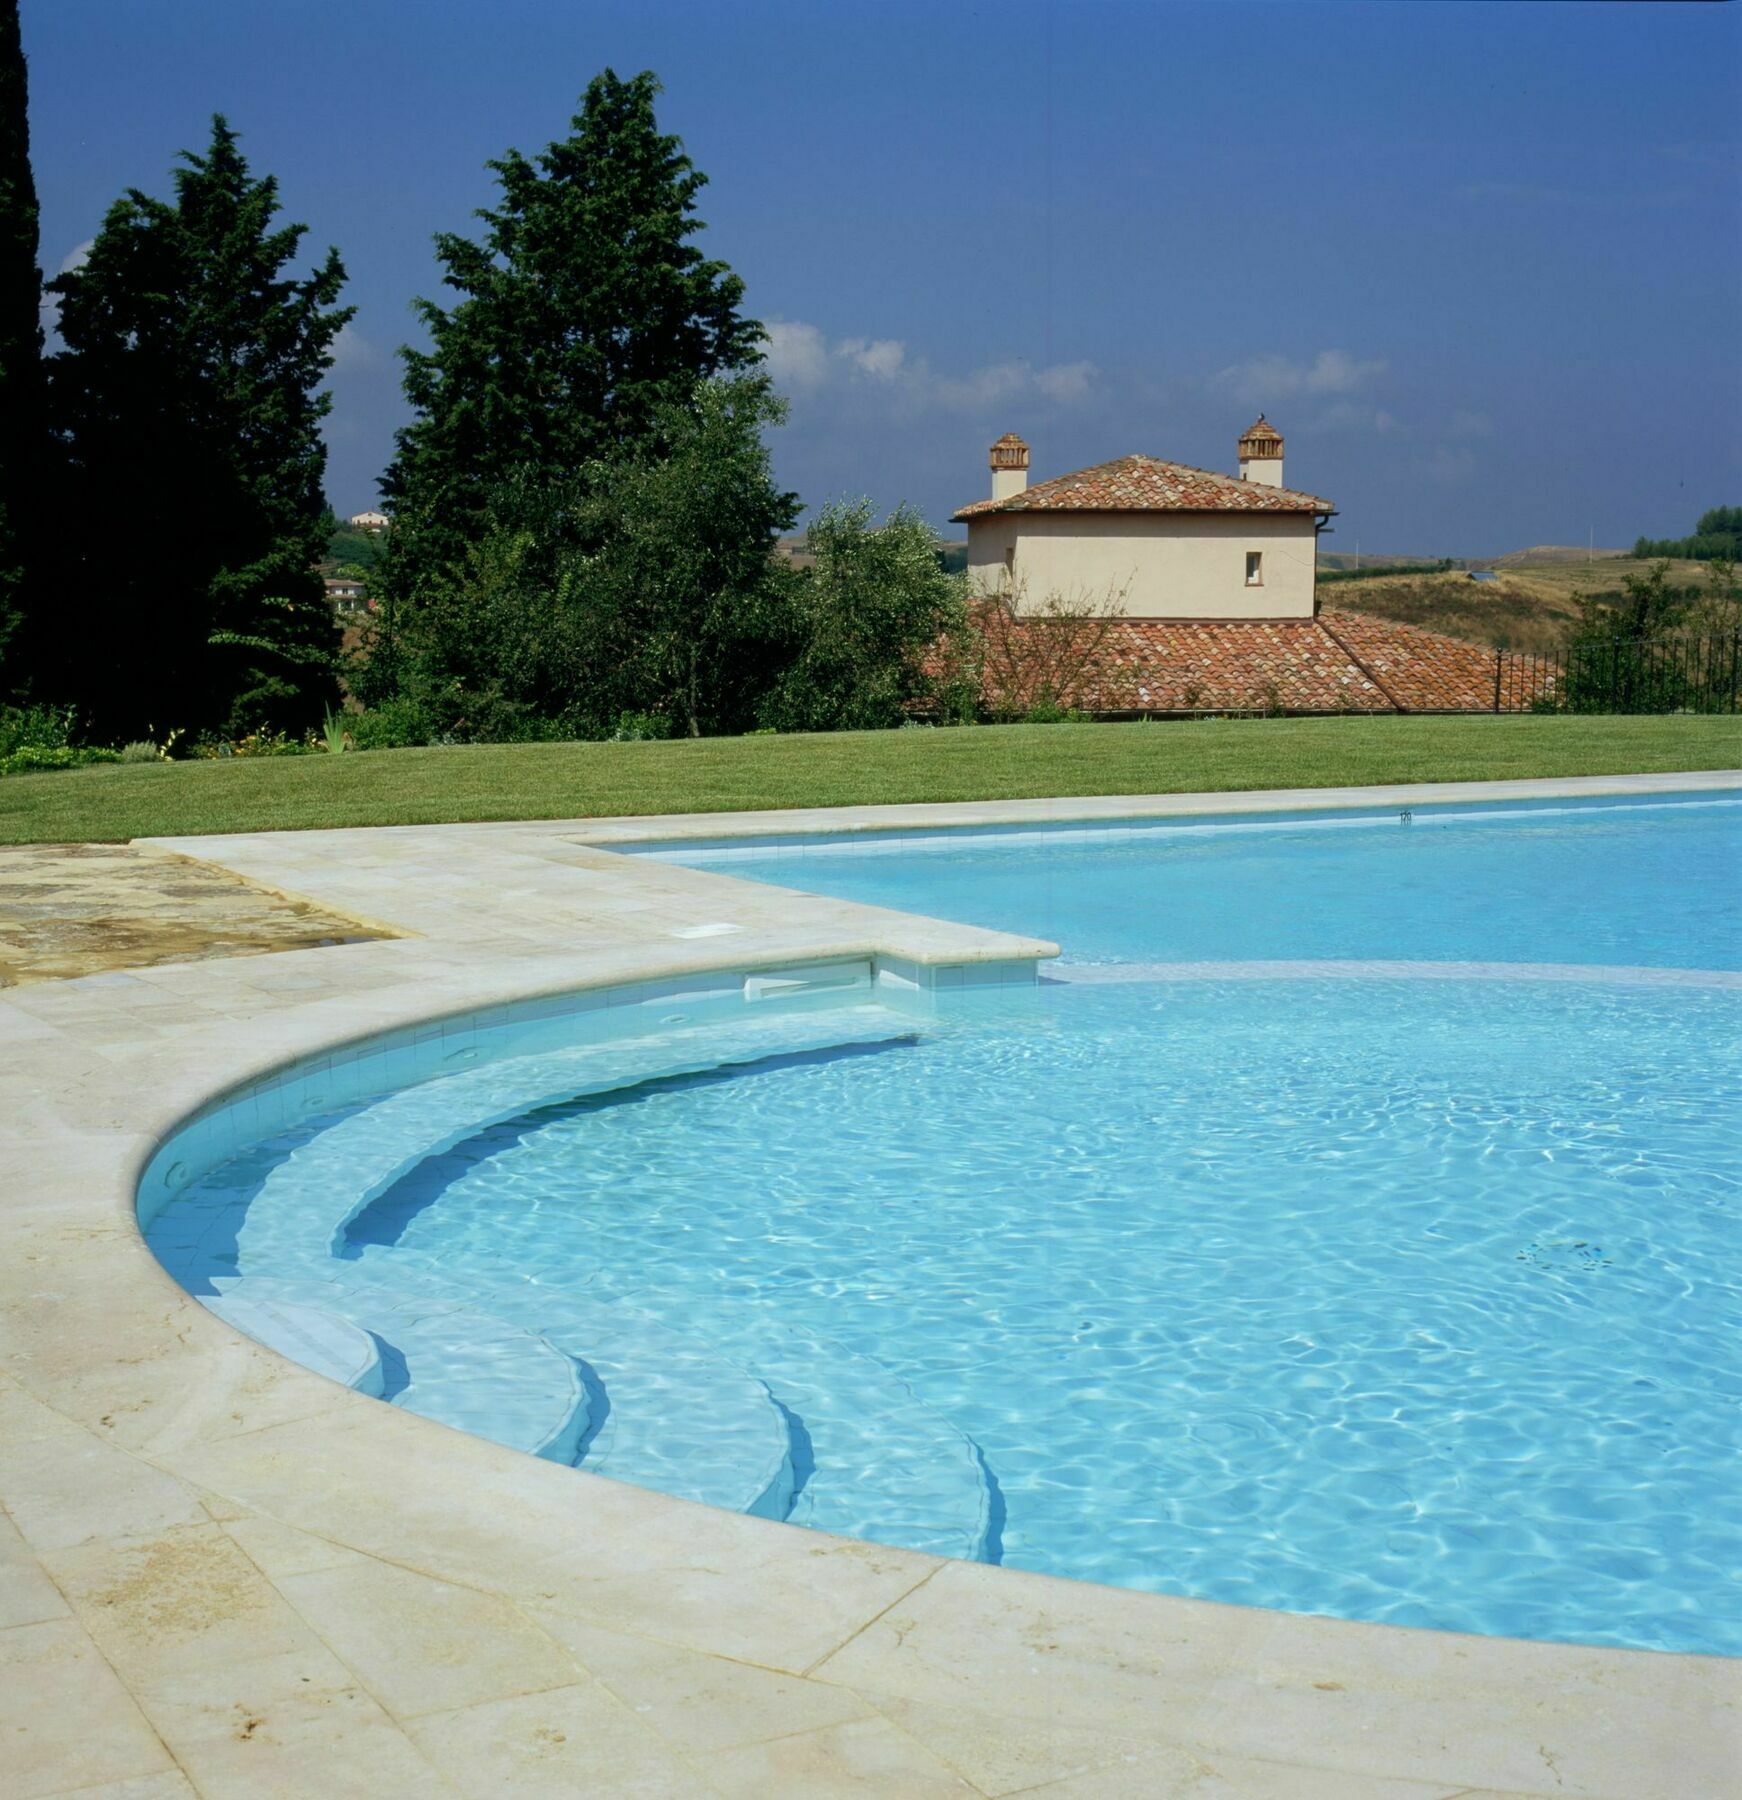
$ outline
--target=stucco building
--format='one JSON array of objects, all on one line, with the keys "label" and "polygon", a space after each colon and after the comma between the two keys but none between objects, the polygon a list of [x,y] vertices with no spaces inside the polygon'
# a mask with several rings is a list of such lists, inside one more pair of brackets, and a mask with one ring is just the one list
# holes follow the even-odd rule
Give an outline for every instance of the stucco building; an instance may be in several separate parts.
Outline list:
[{"label": "stucco building", "polygon": [[[1506,678],[1498,652],[1445,634],[1316,603],[1316,543],[1335,510],[1328,499],[1283,485],[1283,436],[1261,416],[1239,439],[1237,476],[1134,454],[1030,486],[1028,445],[1010,433],[991,446],[992,495],[952,515],[968,527],[968,571],[978,592],[981,702],[993,717],[1021,717],[1037,708],[1067,706],[1109,719],[1241,713],[1383,713],[1527,710],[1539,694]],[[1065,615],[1048,616],[1047,601],[1055,595],[1068,603]]]},{"label": "stucco building", "polygon": [[1262,417],[1239,438],[1237,477],[1141,455],[1130,455],[1030,486],[1028,444],[1008,433],[990,448],[992,495],[951,515],[968,526],[968,571],[980,593],[1004,595],[1019,614],[1042,608],[1051,596],[1132,619],[1311,619],[1315,609],[1316,536],[1335,511],[1330,500],[1283,486],[1283,437]]}]

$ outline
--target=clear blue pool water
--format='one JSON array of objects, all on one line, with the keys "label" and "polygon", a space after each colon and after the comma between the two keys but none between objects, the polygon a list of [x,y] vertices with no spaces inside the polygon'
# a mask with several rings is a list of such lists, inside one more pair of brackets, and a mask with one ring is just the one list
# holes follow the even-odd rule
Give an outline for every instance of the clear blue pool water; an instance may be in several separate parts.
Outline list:
[{"label": "clear blue pool water", "polygon": [[660,852],[675,861],[816,892],[1051,938],[1069,963],[1244,959],[1420,959],[1742,968],[1742,801],[1700,801],[1672,806],[1608,801],[1476,812],[1414,809],[1407,825],[1396,811],[1084,831],[855,840]]},{"label": "clear blue pool water", "polygon": [[1742,809],[1640,807],[1381,827],[1282,825],[1230,833],[857,849],[822,845],[722,868],[1064,940],[1069,978],[1024,999],[969,1001],[928,1023],[861,1005],[834,1031],[823,1015],[714,1032],[715,1067],[543,1104],[433,1145],[358,1212],[341,1172],[467,1102],[440,1084],[314,1121],[216,1170],[159,1215],[150,1232],[172,1271],[219,1306],[249,1294],[318,1305],[376,1335],[387,1398],[515,1442],[550,1436],[563,1461],[801,1524],[1137,1588],[1403,1624],[1652,1648],[1742,1653],[1742,1127],[1742,985],[1733,980],[1319,978],[1152,978],[1157,963],[1376,958],[1735,971]]}]

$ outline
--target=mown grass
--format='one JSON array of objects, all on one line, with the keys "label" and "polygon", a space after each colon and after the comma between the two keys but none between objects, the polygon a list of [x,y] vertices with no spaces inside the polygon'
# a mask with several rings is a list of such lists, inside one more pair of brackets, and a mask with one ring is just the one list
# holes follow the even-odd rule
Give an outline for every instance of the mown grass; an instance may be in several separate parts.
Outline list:
[{"label": "mown grass", "polygon": [[459,747],[160,765],[116,765],[0,779],[0,842],[75,842],[257,830],[743,810],[858,804],[1205,791],[1696,770],[1742,766],[1742,717],[1496,717],[1299,719],[989,727],[646,743],[580,743]]}]

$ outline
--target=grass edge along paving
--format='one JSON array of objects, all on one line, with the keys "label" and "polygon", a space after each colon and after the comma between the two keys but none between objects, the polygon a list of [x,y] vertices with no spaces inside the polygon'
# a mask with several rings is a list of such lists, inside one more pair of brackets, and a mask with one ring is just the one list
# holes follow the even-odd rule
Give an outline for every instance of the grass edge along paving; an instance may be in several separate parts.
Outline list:
[{"label": "grass edge along paving", "polygon": [[110,765],[0,779],[0,843],[96,842],[229,832],[839,806],[1695,771],[1742,767],[1742,718],[1719,716],[1440,716],[982,727],[648,742],[485,745],[150,765]]}]

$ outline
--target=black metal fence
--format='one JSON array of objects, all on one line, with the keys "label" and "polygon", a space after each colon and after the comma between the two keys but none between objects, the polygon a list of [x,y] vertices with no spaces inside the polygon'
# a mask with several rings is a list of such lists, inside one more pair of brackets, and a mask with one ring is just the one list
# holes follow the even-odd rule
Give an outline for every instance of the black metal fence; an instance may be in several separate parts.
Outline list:
[{"label": "black metal fence", "polygon": [[1679,634],[1657,638],[1617,638],[1582,641],[1559,651],[1537,654],[1503,651],[1495,652],[1492,710],[1498,713],[1553,712],[1643,714],[1742,712],[1742,629],[1728,632]]}]

